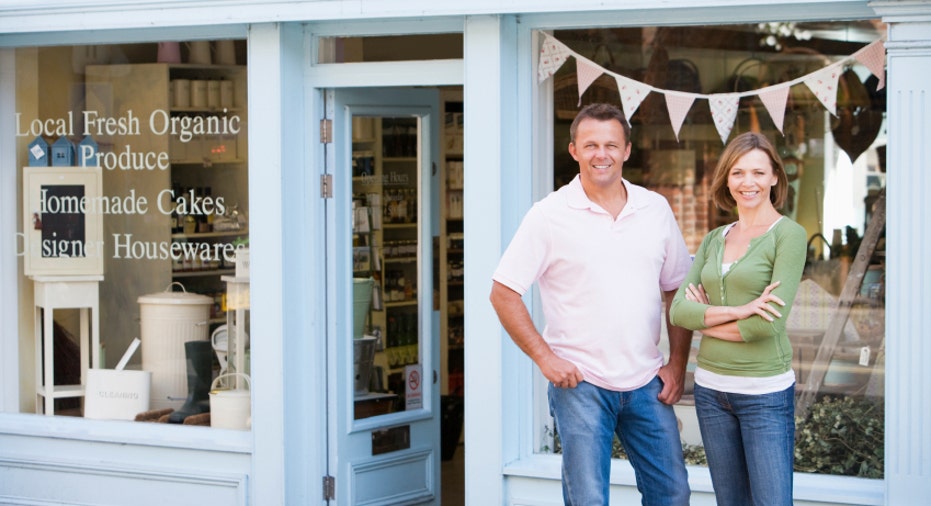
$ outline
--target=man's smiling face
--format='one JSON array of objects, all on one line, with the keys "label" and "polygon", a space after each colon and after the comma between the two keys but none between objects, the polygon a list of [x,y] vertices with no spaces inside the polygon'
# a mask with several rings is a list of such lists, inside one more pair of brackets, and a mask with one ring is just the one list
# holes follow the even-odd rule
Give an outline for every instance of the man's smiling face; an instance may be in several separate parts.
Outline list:
[{"label": "man's smiling face", "polygon": [[622,126],[617,120],[602,121],[590,118],[585,118],[578,125],[574,141],[569,144],[569,151],[571,155],[580,164],[580,174],[583,184],[605,188],[619,184],[622,177],[623,162],[628,158],[631,148]]}]

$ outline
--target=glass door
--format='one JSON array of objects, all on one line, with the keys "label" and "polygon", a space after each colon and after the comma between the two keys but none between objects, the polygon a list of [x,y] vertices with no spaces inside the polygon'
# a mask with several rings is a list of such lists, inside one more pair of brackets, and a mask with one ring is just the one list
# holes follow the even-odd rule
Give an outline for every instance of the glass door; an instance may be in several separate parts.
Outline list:
[{"label": "glass door", "polygon": [[335,384],[329,389],[335,397],[336,452],[331,451],[330,474],[335,477],[336,501],[341,504],[422,504],[439,503],[439,389],[437,371],[439,349],[433,331],[433,160],[438,128],[438,94],[435,90],[409,89],[354,89],[331,92],[333,106],[333,180],[336,229],[332,236],[336,277],[332,277],[337,300],[335,334],[330,338],[337,362]]}]

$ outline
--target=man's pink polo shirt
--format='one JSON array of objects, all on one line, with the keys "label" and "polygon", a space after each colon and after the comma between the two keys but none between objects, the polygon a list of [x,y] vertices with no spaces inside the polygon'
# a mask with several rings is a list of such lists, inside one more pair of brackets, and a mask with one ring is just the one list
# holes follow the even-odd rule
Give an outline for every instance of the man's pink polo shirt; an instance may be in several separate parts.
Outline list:
[{"label": "man's pink polo shirt", "polygon": [[501,260],[492,278],[522,295],[538,281],[546,324],[542,335],[557,355],[574,363],[583,373],[585,381],[609,390],[628,391],[642,387],[653,378],[665,360],[658,347],[664,307],[661,291],[678,289],[692,262],[668,202],[660,195],[624,180],[629,200],[617,220],[588,198],[577,175],[571,182],[538,202],[529,210]]}]

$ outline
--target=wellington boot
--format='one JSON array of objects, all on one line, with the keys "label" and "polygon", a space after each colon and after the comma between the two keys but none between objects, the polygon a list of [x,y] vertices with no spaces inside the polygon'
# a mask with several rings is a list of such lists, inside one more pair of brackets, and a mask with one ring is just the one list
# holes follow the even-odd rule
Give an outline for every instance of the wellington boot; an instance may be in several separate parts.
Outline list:
[{"label": "wellington boot", "polygon": [[183,406],[169,415],[168,422],[181,424],[189,416],[209,412],[209,391],[211,382],[213,353],[212,346],[209,341],[189,341],[184,343],[187,366],[188,397]]}]

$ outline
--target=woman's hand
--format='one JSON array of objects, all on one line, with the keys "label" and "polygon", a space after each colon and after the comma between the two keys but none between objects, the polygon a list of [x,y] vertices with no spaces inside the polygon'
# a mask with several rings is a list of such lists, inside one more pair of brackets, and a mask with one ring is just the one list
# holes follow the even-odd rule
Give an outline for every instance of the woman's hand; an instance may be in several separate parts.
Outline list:
[{"label": "woman's hand", "polygon": [[707,294],[704,289],[700,283],[697,287],[690,283],[686,289],[685,294],[686,300],[699,303],[706,304],[710,304]]},{"label": "woman's hand", "polygon": [[687,300],[710,306],[706,309],[704,320],[707,329],[708,328],[748,318],[756,314],[770,322],[782,316],[774,305],[785,306],[785,302],[771,293],[781,282],[776,281],[765,288],[760,296],[749,303],[739,306],[717,306],[710,303],[707,293],[700,283],[697,287],[690,283],[686,288],[684,295]]},{"label": "woman's hand", "polygon": [[758,298],[739,308],[740,312],[744,314],[741,319],[747,318],[755,313],[770,322],[774,321],[774,317],[778,318],[782,316],[780,312],[769,303],[774,303],[781,306],[785,306],[785,302],[775,295],[771,293],[781,282],[777,281],[766,287],[762,293]]}]

